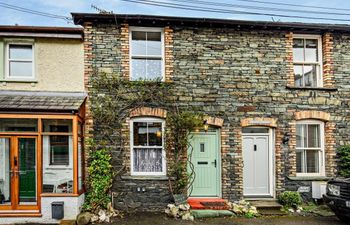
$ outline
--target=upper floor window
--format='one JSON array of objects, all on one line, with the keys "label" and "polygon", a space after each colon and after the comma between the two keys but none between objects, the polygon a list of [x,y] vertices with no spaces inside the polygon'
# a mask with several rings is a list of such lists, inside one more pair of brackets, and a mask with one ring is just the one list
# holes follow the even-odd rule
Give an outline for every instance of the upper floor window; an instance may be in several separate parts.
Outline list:
[{"label": "upper floor window", "polygon": [[150,118],[138,118],[131,121],[131,142],[131,161],[132,163],[131,168],[132,175],[166,175],[164,141],[164,121],[160,119]]},{"label": "upper floor window", "polygon": [[296,132],[297,130],[296,139],[296,159],[297,163],[296,167],[298,175],[322,175],[324,170],[323,168],[324,166],[324,123],[320,121],[299,121],[296,126]]},{"label": "upper floor window", "polygon": [[33,79],[34,77],[34,65],[33,67],[34,57],[33,44],[21,44],[9,43],[7,47],[7,51],[6,76],[7,79]]},{"label": "upper floor window", "polygon": [[159,79],[163,80],[164,68],[164,50],[163,32],[161,29],[151,28],[131,28],[130,39],[131,37],[130,46],[131,76],[131,80],[152,80]]},{"label": "upper floor window", "polygon": [[302,35],[298,36],[295,36],[293,40],[293,52],[294,74],[295,86],[300,87],[322,87],[323,84],[322,79],[322,61],[321,40],[321,36],[307,35]]}]

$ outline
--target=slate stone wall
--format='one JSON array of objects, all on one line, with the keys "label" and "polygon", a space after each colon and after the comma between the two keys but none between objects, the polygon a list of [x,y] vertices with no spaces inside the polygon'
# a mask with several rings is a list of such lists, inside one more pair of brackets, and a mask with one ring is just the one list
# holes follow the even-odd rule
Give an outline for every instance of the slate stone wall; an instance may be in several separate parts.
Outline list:
[{"label": "slate stone wall", "polygon": [[[236,30],[228,28],[214,28],[170,27],[172,31],[172,41],[173,67],[172,80],[166,82],[174,82],[177,87],[176,97],[181,106],[194,106],[200,108],[206,115],[224,119],[223,129],[225,137],[221,144],[226,147],[222,154],[222,177],[223,197],[231,201],[242,198],[242,178],[241,120],[248,118],[271,118],[277,120],[275,149],[276,153],[275,164],[276,190],[277,194],[285,190],[294,190],[299,181],[290,181],[287,177],[294,174],[295,166],[295,150],[291,144],[282,144],[282,138],[287,134],[294,137],[290,132],[295,132],[295,113],[303,111],[319,111],[331,114],[329,121],[324,122],[329,125],[331,133],[327,140],[328,167],[326,176],[330,177],[335,175],[335,148],[340,145],[349,144],[350,122],[349,117],[350,77],[350,34],[327,34],[327,39],[331,40],[329,35],[333,36],[332,43],[328,47],[333,49],[327,53],[327,76],[334,80],[334,84],[330,88],[318,89],[307,89],[287,88],[291,65],[290,50],[290,32],[267,30]],[[155,210],[162,209],[171,199],[167,181],[163,178],[149,180],[145,179],[136,179],[129,176],[116,177],[113,187],[115,206],[125,210]],[[120,61],[121,57],[120,48],[123,41],[120,37],[120,29],[116,28],[115,24],[93,24],[84,34],[91,44],[91,57],[86,62],[94,65],[100,71],[108,73],[116,73],[121,72]],[[96,128],[100,125],[94,124],[88,132],[96,134]],[[128,158],[124,156],[122,164],[129,165]],[[124,67],[122,75],[128,74]],[[128,136],[128,130],[125,128],[125,135]],[[302,183],[309,186],[311,182]],[[129,151],[128,145],[124,151]]]}]

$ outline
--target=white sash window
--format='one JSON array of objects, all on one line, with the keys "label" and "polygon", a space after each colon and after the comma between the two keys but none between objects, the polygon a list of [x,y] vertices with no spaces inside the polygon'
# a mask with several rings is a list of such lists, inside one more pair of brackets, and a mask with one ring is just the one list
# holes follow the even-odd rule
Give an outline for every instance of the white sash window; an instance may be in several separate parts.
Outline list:
[{"label": "white sash window", "polygon": [[131,120],[130,132],[131,132],[130,138],[131,136],[130,144],[131,142],[131,175],[166,175],[166,166],[164,146],[164,121],[159,119],[149,118],[138,118]]},{"label": "white sash window", "polygon": [[131,80],[154,80],[158,79],[163,80],[164,74],[164,39],[163,30],[159,28],[149,28],[131,27],[130,30],[130,62]]},{"label": "white sash window", "polygon": [[302,176],[311,176],[313,175],[317,176],[324,175],[324,123],[320,121],[313,121],[299,121],[296,126],[296,133],[297,131],[296,140],[296,147],[297,175]]},{"label": "white sash window", "polygon": [[323,87],[322,68],[322,54],[321,37],[317,35],[295,35],[293,41],[293,53],[294,75],[295,87]]}]

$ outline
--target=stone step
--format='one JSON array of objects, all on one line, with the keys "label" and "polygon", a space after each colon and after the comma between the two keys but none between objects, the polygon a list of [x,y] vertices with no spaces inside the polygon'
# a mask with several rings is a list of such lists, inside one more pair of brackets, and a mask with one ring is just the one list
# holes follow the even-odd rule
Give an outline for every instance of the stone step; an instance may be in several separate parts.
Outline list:
[{"label": "stone step", "polygon": [[278,200],[249,200],[249,201],[253,207],[254,205],[258,210],[267,209],[271,209],[280,210],[283,206],[276,201]]},{"label": "stone step", "polygon": [[282,215],[286,215],[288,213],[281,211],[281,210],[283,206],[276,201],[278,200],[272,199],[266,199],[262,200],[249,200],[250,204],[256,207],[259,213],[260,214],[266,216]]},{"label": "stone step", "polygon": [[228,210],[211,210],[204,209],[200,210],[191,210],[192,215],[197,219],[200,218],[206,218],[223,217],[229,217],[234,216],[234,213]]}]

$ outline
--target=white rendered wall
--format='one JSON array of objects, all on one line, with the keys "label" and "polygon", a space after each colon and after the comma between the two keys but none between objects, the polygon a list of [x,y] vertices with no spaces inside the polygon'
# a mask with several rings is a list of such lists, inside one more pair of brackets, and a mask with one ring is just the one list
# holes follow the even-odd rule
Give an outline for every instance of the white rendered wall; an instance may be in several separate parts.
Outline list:
[{"label": "white rendered wall", "polygon": [[0,217],[0,224],[24,223],[52,223],[56,224],[60,222],[57,220],[52,219],[51,204],[52,202],[59,201],[63,201],[64,203],[64,220],[75,220],[77,215],[80,213],[81,207],[84,201],[84,194],[77,197],[41,197],[41,211],[42,217],[20,217],[16,218],[12,217]]}]

